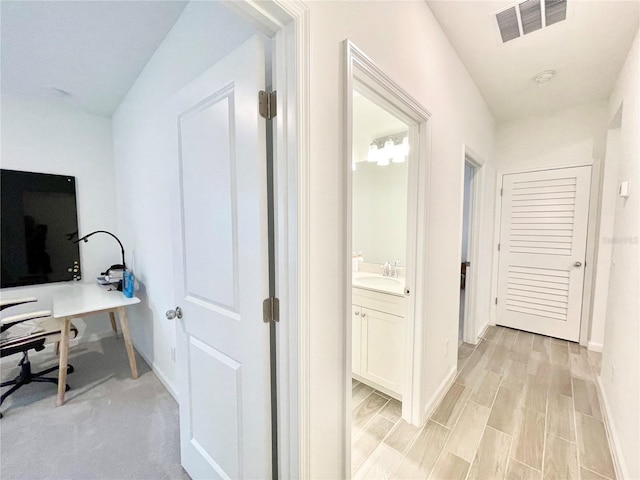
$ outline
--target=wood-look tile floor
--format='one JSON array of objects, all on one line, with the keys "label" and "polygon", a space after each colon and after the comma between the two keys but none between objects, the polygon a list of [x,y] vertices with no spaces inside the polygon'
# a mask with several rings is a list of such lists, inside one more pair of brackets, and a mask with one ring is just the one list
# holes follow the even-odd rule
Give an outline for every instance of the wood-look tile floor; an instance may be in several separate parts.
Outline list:
[{"label": "wood-look tile floor", "polygon": [[501,327],[490,326],[477,346],[462,344],[459,349],[457,377],[423,428],[417,428],[401,420],[401,403],[357,381],[353,380],[352,443],[351,478],[364,479],[574,479],[581,480],[616,479],[600,407],[595,380],[600,368],[600,355],[570,342]]}]

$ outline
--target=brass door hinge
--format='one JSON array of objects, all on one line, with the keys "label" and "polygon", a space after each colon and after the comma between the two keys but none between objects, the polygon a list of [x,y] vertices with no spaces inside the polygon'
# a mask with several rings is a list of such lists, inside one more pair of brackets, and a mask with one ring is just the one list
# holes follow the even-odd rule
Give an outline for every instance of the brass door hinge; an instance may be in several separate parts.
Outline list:
[{"label": "brass door hinge", "polygon": [[262,117],[269,120],[276,116],[277,100],[277,95],[276,91],[269,92],[261,91],[259,93],[259,112]]},{"label": "brass door hinge", "polygon": [[276,297],[267,297],[263,302],[263,319],[265,323],[275,322],[279,322],[279,299]]}]

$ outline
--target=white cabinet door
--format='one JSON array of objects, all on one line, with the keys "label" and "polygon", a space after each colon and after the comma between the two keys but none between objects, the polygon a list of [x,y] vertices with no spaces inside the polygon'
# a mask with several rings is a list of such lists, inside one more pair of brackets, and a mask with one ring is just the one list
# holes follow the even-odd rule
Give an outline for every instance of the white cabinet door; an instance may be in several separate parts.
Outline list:
[{"label": "white cabinet door", "polygon": [[569,168],[505,175],[503,179],[503,195],[501,224],[497,324],[577,342],[579,337],[583,286],[591,167],[574,167]]},{"label": "white cabinet door", "polygon": [[352,306],[352,372],[358,375],[362,374],[361,364],[362,350],[362,327],[361,308],[358,306]]},{"label": "white cabinet door", "polygon": [[363,359],[363,376],[394,392],[402,393],[404,354],[403,348],[404,338],[404,318],[370,309],[361,308],[363,348],[366,348]]},{"label": "white cabinet door", "polygon": [[258,91],[265,87],[264,46],[259,37],[253,37],[183,88],[171,101],[173,121],[177,128],[175,150],[180,194],[175,200],[174,236],[175,296],[184,316],[177,324],[181,459],[183,467],[193,479],[244,478],[271,478],[271,447],[269,327],[262,319],[262,300],[268,296],[267,193],[265,122],[258,113]]}]

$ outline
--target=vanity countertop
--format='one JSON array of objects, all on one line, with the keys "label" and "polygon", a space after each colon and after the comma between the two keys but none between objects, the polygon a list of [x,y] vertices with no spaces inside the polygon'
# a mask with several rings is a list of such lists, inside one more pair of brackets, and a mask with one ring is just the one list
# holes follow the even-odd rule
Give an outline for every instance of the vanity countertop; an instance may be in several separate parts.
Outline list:
[{"label": "vanity countertop", "polygon": [[389,277],[382,276],[384,275],[368,272],[352,272],[352,287],[364,289],[389,294],[400,296],[404,296],[405,280],[404,278]]}]

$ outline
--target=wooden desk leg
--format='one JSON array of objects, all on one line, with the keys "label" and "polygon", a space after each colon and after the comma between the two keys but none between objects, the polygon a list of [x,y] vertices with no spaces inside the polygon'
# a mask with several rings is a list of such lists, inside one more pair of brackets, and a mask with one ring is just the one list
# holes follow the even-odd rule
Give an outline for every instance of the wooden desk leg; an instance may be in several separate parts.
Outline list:
[{"label": "wooden desk leg", "polygon": [[111,311],[110,310],[109,315],[113,332],[117,335],[118,331],[114,313]]},{"label": "wooden desk leg", "polygon": [[131,371],[131,375],[133,379],[137,379],[138,375],[134,349],[131,340],[126,314],[125,307],[118,307],[118,314],[124,339],[125,345],[127,352],[129,363]]},{"label": "wooden desk leg", "polygon": [[67,373],[68,354],[69,346],[69,337],[71,320],[69,318],[65,318],[61,334],[60,345],[59,372],[57,402],[57,406],[64,406],[65,398],[66,381]]}]

